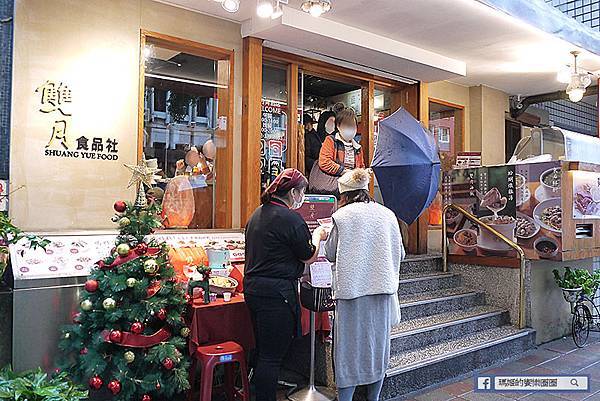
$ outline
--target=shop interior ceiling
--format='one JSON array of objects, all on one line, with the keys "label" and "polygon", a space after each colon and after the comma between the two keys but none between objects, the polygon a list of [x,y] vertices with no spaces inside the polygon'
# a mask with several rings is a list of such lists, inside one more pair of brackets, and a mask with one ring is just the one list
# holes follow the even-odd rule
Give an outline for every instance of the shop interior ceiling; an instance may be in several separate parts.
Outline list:
[{"label": "shop interior ceiling", "polygon": [[[556,72],[571,61],[570,51],[579,49],[582,53],[579,59],[582,68],[594,72],[600,70],[600,56],[590,52],[507,14],[503,11],[477,0],[332,0],[333,7],[331,11],[317,19],[299,11],[300,0],[290,0],[289,6],[284,7],[284,15],[276,20],[261,20],[255,14],[256,0],[241,0],[240,11],[232,14],[225,12],[218,3],[204,0],[160,0],[170,4],[232,20],[241,23],[243,35],[264,38],[272,47],[293,48],[317,55],[329,55],[341,60],[424,81],[448,80],[467,86],[483,84],[513,94],[529,95],[564,90],[564,85],[556,81]],[[561,17],[555,15],[552,23],[559,24]],[[562,16],[564,24],[572,22],[568,16]]]}]

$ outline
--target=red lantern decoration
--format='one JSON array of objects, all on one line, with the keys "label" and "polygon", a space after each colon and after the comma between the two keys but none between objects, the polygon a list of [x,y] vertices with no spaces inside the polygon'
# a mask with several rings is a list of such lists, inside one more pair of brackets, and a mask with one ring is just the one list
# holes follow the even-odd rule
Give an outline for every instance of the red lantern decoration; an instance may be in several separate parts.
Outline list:
[{"label": "red lantern decoration", "polygon": [[112,330],[109,335],[110,342],[119,343],[122,341],[122,332],[118,330]]},{"label": "red lantern decoration", "polygon": [[107,386],[108,388],[112,393],[114,395],[118,394],[121,390],[121,383],[117,380],[112,380]]},{"label": "red lantern decoration", "polygon": [[99,376],[95,376],[89,379],[89,385],[92,389],[99,390],[102,386],[103,382],[102,380]]},{"label": "red lantern decoration", "polygon": [[167,357],[167,358],[164,359],[162,363],[165,369],[169,370],[173,369],[174,365],[174,364],[173,360]]},{"label": "red lantern decoration", "polygon": [[141,243],[136,246],[135,251],[137,255],[144,255],[148,250],[148,245],[145,243]]},{"label": "red lantern decoration", "polygon": [[140,322],[134,322],[131,326],[131,331],[136,334],[141,334],[144,330],[144,325]]},{"label": "red lantern decoration", "polygon": [[85,281],[85,287],[84,285],[85,290],[91,293],[96,292],[99,286],[98,281],[92,279]]},{"label": "red lantern decoration", "polygon": [[157,313],[157,317],[161,320],[166,320],[167,316],[167,311],[163,308],[161,308]]},{"label": "red lantern decoration", "polygon": [[141,401],[152,401],[152,397],[150,395],[146,394],[142,396]]},{"label": "red lantern decoration", "polygon": [[126,203],[123,201],[118,201],[114,203],[114,208],[116,212],[122,213],[126,211]]}]

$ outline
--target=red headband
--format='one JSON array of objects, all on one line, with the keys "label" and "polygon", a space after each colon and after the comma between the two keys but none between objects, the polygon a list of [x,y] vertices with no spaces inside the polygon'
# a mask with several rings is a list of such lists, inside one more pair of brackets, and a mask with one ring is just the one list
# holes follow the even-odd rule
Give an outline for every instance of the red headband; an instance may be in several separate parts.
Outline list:
[{"label": "red headband", "polygon": [[306,177],[302,173],[296,169],[289,168],[280,173],[276,178],[269,186],[266,190],[267,193],[271,195],[279,191],[288,191],[298,186],[302,183],[307,181]]}]

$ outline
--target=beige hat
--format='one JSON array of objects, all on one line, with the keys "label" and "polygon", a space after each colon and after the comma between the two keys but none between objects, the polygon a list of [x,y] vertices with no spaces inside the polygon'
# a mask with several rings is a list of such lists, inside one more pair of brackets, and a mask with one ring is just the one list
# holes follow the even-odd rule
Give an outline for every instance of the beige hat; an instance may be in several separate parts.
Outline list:
[{"label": "beige hat", "polygon": [[370,176],[370,171],[365,169],[356,169],[345,172],[338,180],[338,186],[340,194],[347,192],[358,190],[369,190]]}]

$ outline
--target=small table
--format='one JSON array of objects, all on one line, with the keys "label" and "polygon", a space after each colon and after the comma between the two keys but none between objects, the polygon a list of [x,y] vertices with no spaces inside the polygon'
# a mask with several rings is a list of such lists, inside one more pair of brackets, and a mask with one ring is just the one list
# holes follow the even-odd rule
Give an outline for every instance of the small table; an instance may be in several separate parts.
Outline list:
[{"label": "small table", "polygon": [[224,302],[223,298],[218,298],[217,301],[207,304],[199,303],[200,299],[195,300],[191,308],[190,340],[189,344],[190,350],[190,354],[193,354],[198,346],[202,345],[218,343],[228,341],[233,341],[241,345],[246,352],[254,349],[255,345],[254,333],[250,314],[242,294],[237,294],[228,302]]}]

